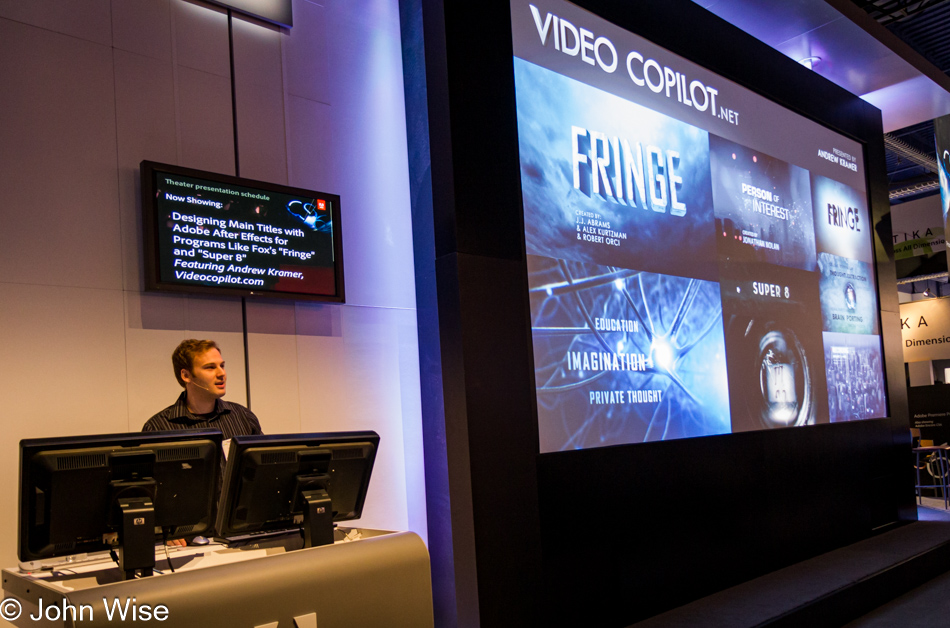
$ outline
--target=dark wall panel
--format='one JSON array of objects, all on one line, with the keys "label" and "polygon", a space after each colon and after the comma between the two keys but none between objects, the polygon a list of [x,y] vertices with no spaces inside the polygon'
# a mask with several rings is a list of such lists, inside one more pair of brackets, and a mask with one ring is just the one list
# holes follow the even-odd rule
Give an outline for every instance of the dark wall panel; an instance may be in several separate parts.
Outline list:
[{"label": "dark wall panel", "polygon": [[[837,424],[771,432],[760,432],[544,455],[539,458],[540,503],[545,571],[545,625],[622,626],[853,541],[900,517],[892,496],[895,492],[890,428],[887,419],[853,424]],[[581,495],[580,507],[565,508],[573,495]]]}]

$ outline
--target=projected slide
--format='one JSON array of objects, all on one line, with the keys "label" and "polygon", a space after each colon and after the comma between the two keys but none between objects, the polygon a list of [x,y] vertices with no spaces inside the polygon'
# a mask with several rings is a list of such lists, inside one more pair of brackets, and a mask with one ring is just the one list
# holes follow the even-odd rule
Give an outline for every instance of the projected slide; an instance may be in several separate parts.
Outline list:
[{"label": "projected slide", "polygon": [[870,218],[862,146],[563,0],[511,1],[518,141],[541,453],[632,443],[801,426],[883,416],[887,414]]},{"label": "projected slide", "polygon": [[527,257],[541,444],[543,452],[730,432],[721,303],[718,286],[712,282],[635,271],[614,267],[535,256]]},{"label": "projected slide", "polygon": [[[647,270],[654,270],[683,276],[715,279],[715,247],[707,133],[536,65],[515,59],[522,182],[525,201],[525,224],[527,253]],[[685,245],[692,251],[688,257],[678,253]]]},{"label": "projected slide", "polygon": [[869,263],[845,258],[822,252],[818,257],[823,331],[840,332],[855,334],[878,334],[878,316],[872,265]]},{"label": "projected slide", "polygon": [[715,136],[710,136],[712,178],[718,241],[720,256],[727,260],[768,263],[810,270],[815,268],[815,234],[813,225],[809,173],[805,170]]},{"label": "projected slide", "polygon": [[825,332],[824,337],[825,358],[831,422],[837,422],[857,420],[883,416],[885,411],[885,384],[883,376],[883,363],[880,340],[877,336]]},{"label": "projected slide", "polygon": [[846,258],[872,263],[871,228],[865,194],[840,182],[828,178],[815,176],[812,180],[812,195],[814,200],[815,224],[818,251],[829,253]]},{"label": "projected slide", "polygon": [[334,294],[336,290],[333,246],[332,201],[327,198],[307,198],[171,173],[155,172],[155,210],[159,273],[161,281],[169,285],[202,286],[311,294]]},{"label": "projected slide", "polygon": [[739,263],[721,265],[720,287],[722,292],[733,432],[770,428],[808,425],[827,420],[827,412],[820,316],[818,305],[818,278],[814,273],[775,266]]}]

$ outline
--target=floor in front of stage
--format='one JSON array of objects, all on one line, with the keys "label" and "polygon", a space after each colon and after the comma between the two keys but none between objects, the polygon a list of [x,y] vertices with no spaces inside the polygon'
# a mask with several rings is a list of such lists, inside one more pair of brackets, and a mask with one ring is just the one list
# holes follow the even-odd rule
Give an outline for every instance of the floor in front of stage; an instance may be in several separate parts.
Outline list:
[{"label": "floor in front of stage", "polygon": [[636,624],[636,628],[734,628],[758,626],[792,627],[806,625],[814,627],[846,625],[851,628],[904,627],[945,625],[950,608],[950,511],[944,509],[944,500],[925,498],[918,509],[918,522],[903,525],[864,540],[728,589]]},{"label": "floor in front of stage", "polygon": [[[904,628],[930,627],[946,625],[947,619],[950,614],[950,571],[935,578],[848,624],[846,628],[890,628],[897,626]],[[923,498],[924,506],[918,508],[918,521],[941,521],[950,522],[950,512],[944,509],[944,499]]]}]

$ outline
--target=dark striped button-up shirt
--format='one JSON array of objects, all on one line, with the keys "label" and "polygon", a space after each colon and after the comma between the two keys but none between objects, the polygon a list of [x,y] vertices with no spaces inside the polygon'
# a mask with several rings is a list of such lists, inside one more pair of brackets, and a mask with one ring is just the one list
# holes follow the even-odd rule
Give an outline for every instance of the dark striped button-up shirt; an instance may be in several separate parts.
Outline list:
[{"label": "dark striped button-up shirt", "polygon": [[186,400],[187,393],[183,391],[175,403],[149,419],[143,427],[141,431],[162,431],[211,428],[220,430],[225,441],[237,435],[256,435],[263,434],[258,419],[249,409],[241,405],[217,399],[214,412],[208,415],[196,415],[189,411]]}]

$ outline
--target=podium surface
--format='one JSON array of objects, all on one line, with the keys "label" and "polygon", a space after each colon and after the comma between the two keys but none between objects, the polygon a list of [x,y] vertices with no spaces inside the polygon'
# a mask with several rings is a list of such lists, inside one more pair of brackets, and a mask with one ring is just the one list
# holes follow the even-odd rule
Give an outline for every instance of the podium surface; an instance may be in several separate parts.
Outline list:
[{"label": "podium surface", "polygon": [[[163,553],[156,554],[156,568],[164,573],[141,579],[122,580],[116,563],[60,567],[52,572],[24,573],[17,569],[3,569],[4,600],[0,615],[21,627],[73,626],[94,628],[132,624],[168,627],[223,626],[234,628],[275,628],[430,627],[434,624],[428,551],[416,533],[362,530],[357,540],[286,552],[282,547],[229,549],[219,545],[183,548],[169,557],[176,570],[172,574]],[[17,604],[21,609],[20,616],[12,620]]]}]

